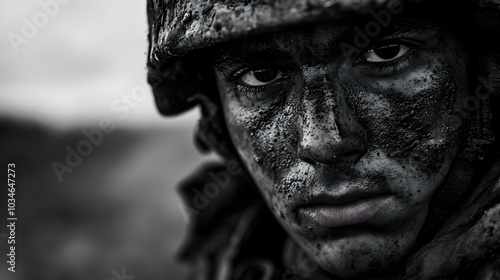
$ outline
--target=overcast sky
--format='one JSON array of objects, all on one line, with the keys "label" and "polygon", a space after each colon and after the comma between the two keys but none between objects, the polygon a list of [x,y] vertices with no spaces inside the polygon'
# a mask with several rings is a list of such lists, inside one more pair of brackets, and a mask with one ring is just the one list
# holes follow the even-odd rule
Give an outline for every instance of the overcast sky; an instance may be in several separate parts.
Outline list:
[{"label": "overcast sky", "polygon": [[[131,127],[182,125],[191,125],[196,118],[197,111],[173,120],[160,117],[157,113],[149,87],[145,83],[146,73],[145,66],[147,46],[147,33],[146,0],[66,0],[67,4],[59,4],[57,9],[44,23],[44,17],[47,13],[37,0],[0,0],[0,33],[2,37],[0,44],[0,116],[11,116],[38,121],[57,128],[69,128],[78,125],[97,125],[100,119],[107,117],[113,118],[118,126]],[[110,106],[123,95],[130,95],[133,89],[140,85],[148,90],[147,98],[136,108],[130,108],[130,115],[123,119],[118,118],[123,115],[112,111]],[[26,38],[22,32],[31,23],[37,28],[32,38]],[[13,43],[14,39],[23,38],[27,41]],[[51,2],[57,0],[41,0],[41,2]]]}]

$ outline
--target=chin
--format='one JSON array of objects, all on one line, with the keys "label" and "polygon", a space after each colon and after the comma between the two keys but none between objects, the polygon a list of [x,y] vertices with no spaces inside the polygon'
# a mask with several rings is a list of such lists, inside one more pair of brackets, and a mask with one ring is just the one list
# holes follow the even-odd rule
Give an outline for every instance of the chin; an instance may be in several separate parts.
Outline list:
[{"label": "chin", "polygon": [[365,278],[368,276],[373,276],[395,266],[408,252],[404,247],[400,246],[396,240],[387,240],[381,243],[380,240],[373,239],[367,236],[361,236],[350,240],[334,241],[326,242],[320,245],[320,249],[314,249],[312,254],[313,258],[324,271],[333,275],[348,278]]},{"label": "chin", "polygon": [[361,228],[353,227],[334,229],[330,230],[330,236],[318,238],[306,237],[303,236],[295,238],[296,241],[306,254],[311,258],[327,273],[339,277],[355,279],[364,279],[373,277],[388,270],[393,270],[401,261],[405,259],[414,245],[421,228],[421,217],[417,217],[398,230],[393,228],[390,232],[372,231]]}]

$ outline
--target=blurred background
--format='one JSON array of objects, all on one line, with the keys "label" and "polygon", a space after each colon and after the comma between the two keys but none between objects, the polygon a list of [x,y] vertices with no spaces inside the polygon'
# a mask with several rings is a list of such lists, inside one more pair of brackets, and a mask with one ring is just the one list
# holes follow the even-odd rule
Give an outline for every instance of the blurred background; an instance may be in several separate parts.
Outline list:
[{"label": "blurred background", "polygon": [[[121,280],[120,276],[132,276],[136,279],[185,279],[186,267],[175,262],[175,254],[182,242],[187,224],[176,189],[176,184],[204,162],[216,156],[202,157],[192,145],[193,128],[198,118],[197,110],[168,120],[157,113],[151,91],[146,82],[147,23],[145,0],[0,0],[0,155],[1,178],[6,182],[8,162],[16,164],[16,273],[7,271],[7,185],[1,186],[0,279],[24,279],[51,280],[64,279]],[[103,122],[115,129],[107,134],[99,127]],[[83,142],[92,143],[87,135],[92,135],[95,144],[85,146]]]}]

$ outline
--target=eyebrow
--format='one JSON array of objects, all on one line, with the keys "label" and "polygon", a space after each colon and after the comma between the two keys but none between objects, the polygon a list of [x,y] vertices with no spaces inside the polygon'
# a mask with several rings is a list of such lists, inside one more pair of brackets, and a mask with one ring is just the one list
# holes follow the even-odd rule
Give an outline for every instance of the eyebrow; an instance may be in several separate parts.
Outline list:
[{"label": "eyebrow", "polygon": [[[211,63],[213,68],[217,71],[223,71],[246,64],[260,63],[270,63],[279,64],[283,66],[292,66],[292,64],[294,54],[287,49],[281,48],[280,45],[270,40],[277,33],[270,33],[257,37],[250,37],[243,40],[227,43],[214,48],[211,53]],[[332,32],[337,33],[333,41],[337,41],[350,27],[345,25],[332,28]],[[298,32],[312,32],[317,25],[306,25],[298,28]],[[326,45],[325,51],[332,53],[337,51],[334,42]]]},{"label": "eyebrow", "polygon": [[381,33],[375,39],[379,38],[390,37],[396,37],[402,35],[410,35],[417,36],[422,35],[426,33],[433,33],[432,35],[438,34],[438,26],[435,24],[425,20],[426,19],[402,19],[394,24],[390,24],[387,26],[382,28]]},{"label": "eyebrow", "polygon": [[224,49],[224,54],[215,54],[211,59],[213,68],[219,71],[224,71],[240,65],[255,62],[267,62],[271,61],[275,63],[280,63],[287,64],[290,58],[288,54],[276,48],[276,45],[272,43],[259,44],[259,48],[255,49],[255,45],[249,44],[244,44],[240,46],[231,47],[225,50]]},{"label": "eyebrow", "polygon": [[[263,62],[270,61],[277,63],[285,63],[290,60],[290,54],[286,50],[282,50],[278,45],[268,40],[273,34],[265,34],[264,37],[260,37],[256,40],[252,37],[239,41],[227,43],[219,46],[213,50],[211,59],[213,68],[220,72],[242,64],[254,62],[258,60]],[[437,25],[423,19],[415,18],[417,19],[398,19],[391,23],[385,27],[381,26],[380,33],[373,37],[369,37],[372,42],[376,42],[388,38],[394,38],[406,36],[421,36],[427,33],[433,36],[438,35],[438,30]],[[334,57],[343,53],[339,46],[340,42],[353,43],[356,26],[364,32],[365,27],[370,21],[370,17],[366,20],[360,21],[350,21],[334,29],[337,34],[330,43],[325,46],[325,51]]]}]

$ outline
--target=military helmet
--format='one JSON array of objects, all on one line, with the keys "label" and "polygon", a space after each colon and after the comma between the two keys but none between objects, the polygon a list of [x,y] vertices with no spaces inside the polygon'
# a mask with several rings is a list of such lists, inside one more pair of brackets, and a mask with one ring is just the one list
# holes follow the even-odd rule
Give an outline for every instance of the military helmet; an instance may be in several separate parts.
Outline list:
[{"label": "military helmet", "polygon": [[425,2],[431,7],[440,5],[454,9],[459,6],[475,24],[484,29],[500,29],[500,0],[439,0],[435,1],[415,0],[188,0],[148,0],[149,31],[149,46],[148,64],[149,72],[148,79],[153,89],[158,108],[163,115],[174,115],[180,113],[199,103],[199,98],[194,98],[197,94],[206,92],[210,86],[207,81],[206,73],[200,72],[200,65],[196,65],[196,61],[188,61],[189,53],[225,42],[305,24],[317,23],[346,18],[356,15],[366,15],[373,11],[385,9],[395,11],[411,5],[423,5],[419,2]]}]

